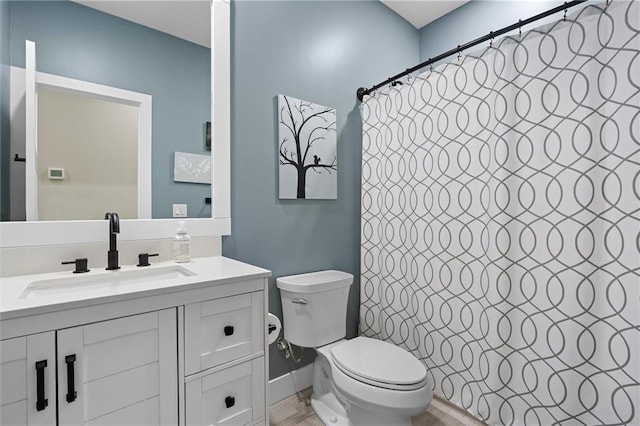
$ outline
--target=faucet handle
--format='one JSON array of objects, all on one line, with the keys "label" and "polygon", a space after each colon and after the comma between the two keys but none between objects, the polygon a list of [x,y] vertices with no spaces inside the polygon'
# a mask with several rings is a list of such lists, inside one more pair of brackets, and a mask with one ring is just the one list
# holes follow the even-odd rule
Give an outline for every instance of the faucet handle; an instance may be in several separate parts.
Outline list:
[{"label": "faucet handle", "polygon": [[146,253],[142,253],[138,255],[139,260],[137,266],[140,267],[148,266],[150,265],[149,261],[149,257],[159,256],[159,253],[151,254]]},{"label": "faucet handle", "polygon": [[75,269],[72,273],[85,273],[90,271],[88,268],[88,262],[87,258],[79,258],[72,261],[65,261],[61,262],[62,265],[71,264],[75,264]]}]

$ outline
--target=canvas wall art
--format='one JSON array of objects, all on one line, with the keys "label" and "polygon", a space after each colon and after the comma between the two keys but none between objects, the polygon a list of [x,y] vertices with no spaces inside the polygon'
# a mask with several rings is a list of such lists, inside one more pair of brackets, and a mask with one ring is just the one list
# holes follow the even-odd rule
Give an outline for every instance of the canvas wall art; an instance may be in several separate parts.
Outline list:
[{"label": "canvas wall art", "polygon": [[337,199],[337,149],[336,126],[336,110],[331,108],[283,95],[278,95],[278,145],[279,167],[279,199]]},{"label": "canvas wall art", "polygon": [[177,152],[174,152],[174,182],[184,182],[210,184],[212,180],[211,163],[211,155],[205,155]]}]

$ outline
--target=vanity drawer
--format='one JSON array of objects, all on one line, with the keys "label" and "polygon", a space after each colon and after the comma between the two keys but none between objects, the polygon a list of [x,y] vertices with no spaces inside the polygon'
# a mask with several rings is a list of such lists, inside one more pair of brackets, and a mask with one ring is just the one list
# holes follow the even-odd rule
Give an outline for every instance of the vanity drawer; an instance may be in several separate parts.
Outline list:
[{"label": "vanity drawer", "polygon": [[186,425],[244,425],[253,423],[265,416],[265,377],[264,358],[260,357],[253,360],[187,382],[185,386],[186,408]]},{"label": "vanity drawer", "polygon": [[185,306],[185,375],[190,375],[224,363],[263,351],[265,328],[263,291],[244,294],[191,304]]}]

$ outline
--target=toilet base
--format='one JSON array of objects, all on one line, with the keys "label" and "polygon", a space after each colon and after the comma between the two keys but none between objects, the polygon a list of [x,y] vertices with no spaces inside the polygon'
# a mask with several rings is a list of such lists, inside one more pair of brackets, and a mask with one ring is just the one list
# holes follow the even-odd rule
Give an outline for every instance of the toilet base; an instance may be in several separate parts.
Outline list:
[{"label": "toilet base", "polygon": [[352,426],[348,416],[349,405],[346,401],[338,399],[338,394],[331,380],[331,367],[325,357],[318,353],[313,365],[313,393],[311,397],[311,404],[314,411],[325,425],[348,426]]},{"label": "toilet base", "polygon": [[311,405],[315,413],[326,426],[412,426],[411,420],[404,417],[388,417],[368,410],[364,410],[355,406],[351,406],[350,414],[350,418],[343,417],[337,412],[340,412],[339,403],[333,395],[324,394],[319,398],[311,397]]},{"label": "toilet base", "polygon": [[335,396],[328,394],[321,395],[319,398],[316,398],[314,393],[311,398],[311,405],[315,413],[322,421],[325,425],[332,426],[352,426],[352,425],[348,418],[344,417],[339,413],[340,411],[339,404]]}]

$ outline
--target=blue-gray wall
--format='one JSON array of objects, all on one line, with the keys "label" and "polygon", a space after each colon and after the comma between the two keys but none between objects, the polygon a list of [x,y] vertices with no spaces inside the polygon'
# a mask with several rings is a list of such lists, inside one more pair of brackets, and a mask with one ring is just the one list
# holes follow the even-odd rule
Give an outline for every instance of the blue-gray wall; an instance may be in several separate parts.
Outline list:
[{"label": "blue-gray wall", "polygon": [[69,1],[12,1],[10,5],[10,65],[25,67],[25,38],[36,42],[37,67],[40,71],[153,95],[152,204],[153,218],[172,217],[172,203],[187,203],[189,217],[211,217],[210,206],[205,205],[204,198],[210,196],[210,185],[173,183],[173,152],[178,151],[204,154],[204,123],[210,120],[210,50],[206,48],[149,28],[121,19]]},{"label": "blue-gray wall", "polygon": [[[370,86],[417,62],[418,54],[418,31],[378,1],[237,1],[232,3],[232,118],[231,169],[232,235],[223,238],[223,255],[271,269],[274,277],[327,269],[343,270],[355,274],[356,282],[351,288],[347,327],[349,336],[356,336],[359,302],[361,119],[355,94],[358,86]],[[282,201],[278,200],[276,98],[278,94],[288,95],[337,109],[338,149],[338,200],[303,200]],[[300,366],[286,359],[270,345],[270,378],[277,377]],[[270,283],[269,301],[270,311],[281,317],[281,305],[274,279]],[[302,366],[313,358],[307,356]]]},{"label": "blue-gray wall", "polygon": [[9,114],[9,58],[9,3],[3,0],[0,0],[0,220],[8,220],[9,216],[9,198],[10,194],[9,185],[9,166],[10,162],[9,139],[9,131],[10,127]]},{"label": "blue-gray wall", "polygon": [[[557,0],[549,1],[473,0],[421,28],[419,34],[420,40],[419,45],[420,55],[419,62],[423,62],[432,57],[487,34],[492,31],[511,25],[519,20],[523,20],[564,3]],[[524,27],[523,31],[541,25],[554,19],[561,19],[563,15],[559,14],[545,19]]]}]

